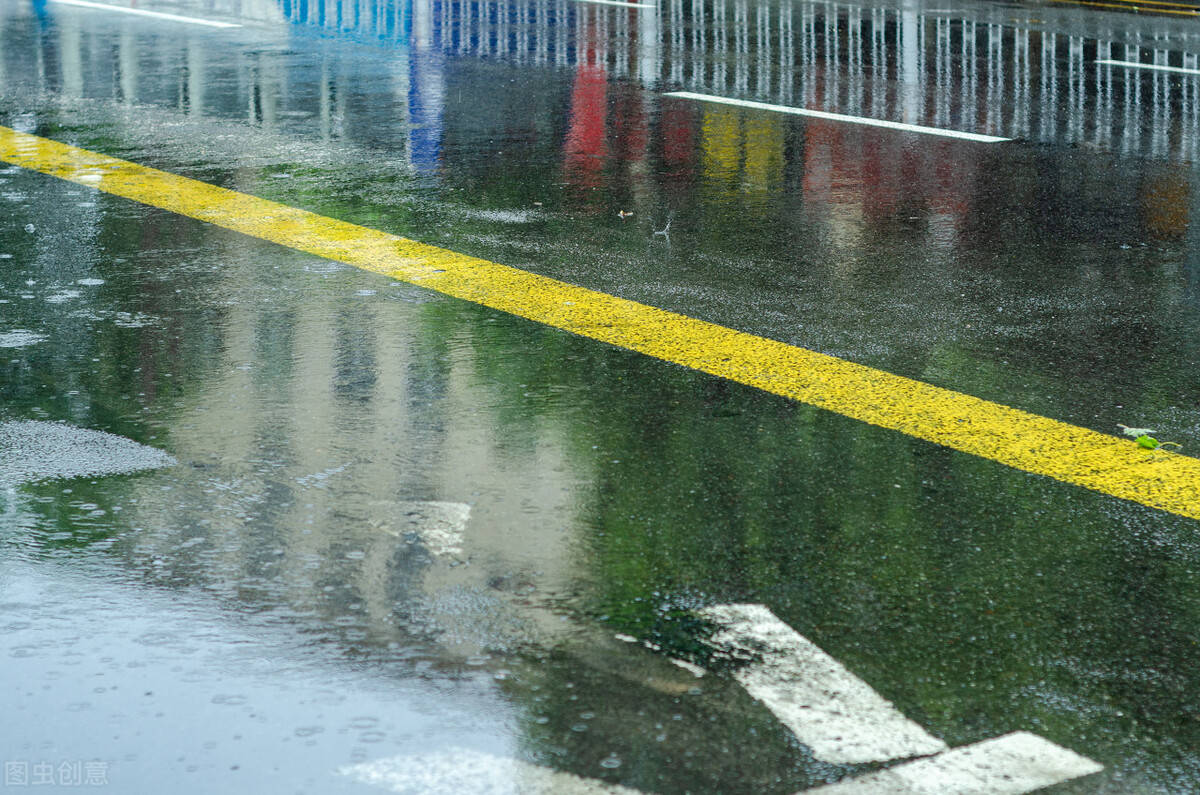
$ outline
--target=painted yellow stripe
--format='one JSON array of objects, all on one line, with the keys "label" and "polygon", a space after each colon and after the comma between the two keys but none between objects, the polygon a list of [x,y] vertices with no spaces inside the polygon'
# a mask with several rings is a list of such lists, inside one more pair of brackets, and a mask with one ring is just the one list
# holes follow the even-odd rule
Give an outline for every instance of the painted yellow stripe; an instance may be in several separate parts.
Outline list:
[{"label": "painted yellow stripe", "polygon": [[1200,9],[1192,8],[1182,5],[1159,3],[1151,3],[1147,0],[1140,2],[1136,0],[1118,0],[1114,2],[1100,2],[1093,0],[1052,0],[1055,2],[1089,7],[1118,9],[1131,11],[1194,17],[1200,14]]},{"label": "painted yellow stripe", "polygon": [[1020,469],[1191,518],[1200,519],[1200,460],[1166,452],[1148,452],[1129,440],[1089,430],[875,369],[454,252],[0,127],[0,160],[383,275],[750,386]]},{"label": "painted yellow stripe", "polygon": [[1197,6],[1191,3],[1164,2],[1163,0],[1116,0],[1117,4],[1123,6],[1133,6],[1137,7],[1146,6],[1162,7],[1179,9],[1193,13],[1197,13]]}]

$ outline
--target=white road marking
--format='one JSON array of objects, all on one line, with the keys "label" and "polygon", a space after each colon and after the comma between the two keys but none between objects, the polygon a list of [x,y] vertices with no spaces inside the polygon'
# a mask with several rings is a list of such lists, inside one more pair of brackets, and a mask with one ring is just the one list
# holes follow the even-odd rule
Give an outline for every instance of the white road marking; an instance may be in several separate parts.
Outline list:
[{"label": "white road marking", "polygon": [[1167,72],[1194,75],[1200,75],[1200,69],[1177,67],[1136,62],[1107,59],[1099,59],[1094,62],[1101,65],[1108,65]]},{"label": "white road marking", "polygon": [[339,772],[363,783],[384,787],[393,792],[426,795],[458,795],[465,793],[480,795],[633,795],[639,791],[512,759],[472,750],[459,748],[422,754],[401,755],[341,768]]},{"label": "white road marking", "polygon": [[17,348],[37,344],[48,339],[43,335],[23,329],[18,329],[10,332],[0,333],[0,348]]},{"label": "white road marking", "polygon": [[704,668],[689,662],[675,658],[668,658],[671,663],[691,673],[698,678],[705,676],[707,672]]},{"label": "white road marking", "polygon": [[657,6],[652,3],[644,3],[622,2],[619,0],[574,0],[577,2],[597,4],[617,6],[629,8],[654,8]]},{"label": "white road marking", "polygon": [[459,557],[463,556],[464,533],[470,514],[470,505],[462,503],[431,501],[373,501],[372,506],[383,510],[387,518],[377,523],[380,528],[393,535],[404,537],[411,533],[418,537],[430,553],[436,557]]},{"label": "white road marking", "polygon": [[170,21],[225,29],[243,27],[239,24],[177,15],[168,13],[151,11],[136,8],[122,7],[105,3],[91,2],[87,0],[49,0],[49,2],[64,5],[115,12]]},{"label": "white road marking", "polygon": [[740,668],[734,675],[750,694],[772,711],[820,760],[835,763],[866,763],[931,754],[946,750],[946,744],[925,731],[829,655],[788,626],[761,604],[731,604],[707,608],[697,613],[723,627],[710,641],[716,646],[761,656],[761,660]]},{"label": "white road marking", "polygon": [[1102,765],[1030,733],[1017,732],[967,746],[959,747],[933,757],[912,761],[885,770],[805,791],[811,795],[943,795],[948,792],[957,795],[1017,795],[1098,772],[1103,769]]},{"label": "white road marking", "polygon": [[1013,139],[968,132],[923,126],[870,118],[845,115],[806,109],[683,91],[665,93],[666,96],[788,114],[840,122],[852,123],[909,132],[946,137],[985,143],[1000,143]]}]

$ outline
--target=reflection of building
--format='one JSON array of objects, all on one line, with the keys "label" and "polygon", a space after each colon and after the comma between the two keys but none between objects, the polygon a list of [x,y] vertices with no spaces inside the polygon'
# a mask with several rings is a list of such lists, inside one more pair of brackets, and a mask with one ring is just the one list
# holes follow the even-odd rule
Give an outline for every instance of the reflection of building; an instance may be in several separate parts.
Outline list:
[{"label": "reflection of building", "polygon": [[[1184,66],[1200,64],[1193,42],[1158,19],[1131,20],[1118,32],[1102,14],[1090,17],[1088,37],[1054,33],[1054,9],[1038,10],[1048,21],[1040,27],[1014,22],[1011,10],[981,5],[953,20],[912,0],[894,8],[864,9],[849,3],[751,4],[746,0],[667,0],[656,10],[583,6],[564,0],[291,0],[280,8],[292,27],[225,35],[144,36],[135,22],[92,31],[81,12],[47,5],[40,20],[22,7],[4,7],[3,14],[27,18],[36,70],[18,46],[0,50],[0,70],[14,90],[173,108],[194,116],[246,120],[266,131],[334,138],[386,154],[420,172],[472,170],[485,186],[500,185],[508,165],[469,154],[480,139],[503,137],[534,163],[523,176],[543,184],[522,197],[540,201],[565,176],[595,208],[654,212],[653,224],[662,226],[697,184],[722,193],[746,217],[804,223],[779,203],[783,195],[820,213],[831,240],[854,241],[866,226],[896,218],[920,222],[938,245],[953,245],[968,214],[980,211],[974,185],[988,149],[929,140],[910,147],[905,138],[835,123],[789,120],[766,113],[716,110],[656,96],[657,87],[680,88],[844,112],[1176,159],[1199,156],[1200,76],[1136,72],[1094,62],[1103,56]],[[1179,173],[1141,191],[1142,221],[1155,235],[1178,237],[1187,226],[1194,189]],[[524,65],[545,64],[535,96],[509,84]],[[287,44],[317,37],[338,40],[298,56]],[[386,48],[385,59],[338,56],[364,48]]]},{"label": "reflection of building", "polygon": [[1179,237],[1187,232],[1191,199],[1191,184],[1182,173],[1172,172],[1153,177],[1142,189],[1142,202],[1144,221],[1149,231],[1157,238]]},{"label": "reflection of building", "polygon": [[984,153],[979,147],[961,146],[942,140],[930,141],[919,147],[910,146],[902,137],[860,130],[848,125],[814,120],[806,127],[804,183],[806,203],[835,207],[854,205],[862,222],[880,222],[901,214],[929,221],[934,240],[945,244],[952,240],[971,210],[971,198],[976,189],[975,177]]},{"label": "reflection of building", "polygon": [[[410,74],[396,90],[409,94],[415,132],[411,144],[416,165],[425,169],[437,161],[447,61],[433,54],[503,59],[518,63],[598,66],[611,78],[778,103],[1059,143],[1076,143],[1161,157],[1192,158],[1200,154],[1200,75],[1139,71],[1095,62],[1107,58],[1189,68],[1200,66],[1200,47],[1164,19],[1123,20],[1119,31],[1107,16],[1078,17],[1050,8],[1037,9],[1041,22],[1025,22],[1006,8],[984,4],[954,19],[915,0],[894,8],[865,9],[847,2],[751,3],[747,0],[667,0],[657,10],[584,7],[565,0],[275,0],[276,4],[227,0],[220,5],[181,2],[207,14],[288,19],[295,27],[375,46],[398,47],[411,60]],[[82,50],[70,28],[80,28],[78,12],[50,7],[43,12],[62,22],[61,41],[47,42],[46,79],[69,94],[95,94],[80,83],[114,75],[120,97],[152,100],[137,83],[137,63],[127,50],[154,46],[127,31],[113,50]],[[242,63],[221,64],[243,72],[244,108],[280,89],[259,57],[241,56]],[[203,107],[205,88],[200,55],[191,56],[173,93]],[[1088,35],[1056,34],[1058,16]],[[351,93],[366,90],[360,85],[341,87]],[[164,51],[161,63],[176,61]],[[589,61],[599,51],[604,63]]]},{"label": "reflection of building", "polygon": [[443,133],[445,93],[445,66],[442,54],[432,49],[433,0],[412,0],[411,67],[410,71],[408,152],[411,165],[420,172],[431,172],[436,170],[440,162],[441,148]]},{"label": "reflection of building", "polygon": [[[438,615],[449,603],[460,625],[447,644],[478,654],[480,638],[502,642],[508,633],[535,632],[543,613],[512,611],[505,595],[526,586],[557,593],[571,581],[574,510],[570,487],[581,476],[567,458],[565,428],[537,422],[511,429],[478,408],[495,402],[494,374],[483,374],[472,343],[456,320],[439,320],[446,306],[411,295],[399,304],[393,296],[359,294],[360,276],[333,266],[316,266],[299,277],[312,283],[286,300],[234,302],[222,312],[217,358],[202,363],[176,362],[173,369],[208,368],[222,374],[173,409],[169,447],[185,465],[171,473],[173,488],[164,492],[153,479],[138,486],[123,519],[141,528],[134,546],[138,556],[169,558],[184,540],[211,557],[194,585],[210,587],[205,577],[217,570],[236,573],[238,581],[262,580],[274,600],[305,612],[340,614],[356,603],[369,630],[384,639],[401,629],[446,630]],[[429,500],[472,504],[463,546],[471,565],[456,568],[428,561],[420,542],[405,537],[404,505]],[[252,292],[273,266],[266,263],[225,270],[225,284],[211,287],[231,295]],[[248,263],[241,241],[216,232],[207,255]],[[506,354],[494,334],[487,340],[489,362]],[[445,322],[455,327],[455,344],[446,344]],[[487,617],[507,625],[480,628]],[[253,176],[238,188],[254,192]],[[235,594],[253,605],[254,593]]]},{"label": "reflection of building", "polygon": [[[1131,33],[1117,31],[1097,17],[1090,36],[1056,34],[1052,22],[1020,24],[1009,9],[983,5],[965,19],[952,19],[913,2],[896,9],[866,9],[846,3],[752,4],[747,0],[669,0],[657,11],[617,12],[602,17],[608,74],[652,84],[661,79],[678,88],[1007,136],[1149,151],[1154,156],[1193,157],[1200,128],[1200,77],[1138,72],[1094,63],[1096,59],[1112,58],[1196,68],[1200,53],[1180,52],[1196,43],[1174,41],[1169,20],[1141,20]],[[587,25],[572,5],[498,1],[479,4],[441,3],[434,40],[446,52],[574,65],[587,62]],[[467,23],[472,33],[457,31],[455,20]],[[1042,9],[1038,17],[1056,17],[1055,9]]]},{"label": "reflection of building", "polygon": [[[913,0],[891,8],[865,9],[847,2],[751,3],[747,0],[667,0],[655,10],[583,6],[564,0],[291,0],[278,7],[293,27],[221,37],[184,34],[181,40],[141,35],[136,23],[93,31],[80,12],[49,5],[31,28],[37,69],[22,68],[27,55],[15,46],[0,51],[0,71],[13,89],[179,109],[193,116],[244,119],[265,130],[342,139],[406,162],[416,171],[501,168],[496,163],[464,162],[471,143],[494,132],[535,156],[543,183],[566,180],[589,190],[607,180],[610,191],[591,191],[591,203],[618,202],[626,211],[654,208],[660,225],[670,212],[646,196],[690,191],[695,178],[741,198],[761,217],[767,196],[800,195],[805,205],[825,208],[832,239],[853,240],[864,224],[896,217],[923,221],[937,243],[950,244],[961,232],[985,149],[927,140],[913,148],[901,138],[828,122],[787,120],[764,113],[720,111],[656,97],[660,86],[739,96],[779,103],[1181,160],[1200,156],[1200,76],[1132,71],[1094,61],[1107,57],[1189,67],[1200,64],[1195,42],[1162,20],[1125,18],[1119,31],[1105,15],[1085,16],[1087,35],[1058,35],[1054,9],[1039,9],[1042,25],[1025,24],[1010,10],[982,4],[954,20]],[[1179,236],[1190,218],[1191,182],[1177,175],[1142,191],[1143,221],[1156,235]],[[545,63],[536,98],[474,78]],[[288,39],[318,36],[339,40],[309,57],[287,51]],[[374,58],[340,58],[334,48],[387,48],[383,74]],[[265,13],[263,4],[222,7],[229,13]],[[28,10],[5,6],[6,16],[28,16]]]},{"label": "reflection of building", "polygon": [[603,47],[606,42],[601,38],[594,24],[585,24],[579,45],[582,51],[575,70],[569,115],[569,125],[564,148],[564,169],[571,182],[584,188],[597,188],[604,182],[603,171],[608,154],[608,85],[609,81]]},{"label": "reflection of building", "polygon": [[[1119,30],[1106,15],[1082,17],[1052,8],[1038,8],[1038,20],[1024,21],[1010,9],[984,4],[954,19],[915,0],[894,8],[866,9],[848,2],[752,3],[747,0],[667,0],[656,10],[600,10],[564,0],[233,0],[196,2],[176,4],[208,15],[269,21],[284,18],[299,27],[382,46],[416,45],[421,51],[573,66],[587,61],[585,38],[599,34],[609,76],[709,93],[729,94],[766,101],[1045,141],[1082,143],[1163,157],[1195,157],[1200,133],[1200,76],[1137,71],[1095,63],[1100,58],[1191,68],[1200,67],[1200,48],[1168,19],[1123,20]],[[413,143],[417,151],[432,152],[442,81],[435,59],[414,63],[410,87],[424,135]],[[71,41],[63,41],[62,67],[68,93],[76,88],[74,63],[92,64],[104,54],[71,52]],[[131,61],[122,60],[118,83],[124,96],[136,94]],[[1061,35],[1054,30],[1067,22],[1088,35]],[[68,22],[76,13],[43,8],[43,13]],[[188,94],[204,88],[192,78]]]}]

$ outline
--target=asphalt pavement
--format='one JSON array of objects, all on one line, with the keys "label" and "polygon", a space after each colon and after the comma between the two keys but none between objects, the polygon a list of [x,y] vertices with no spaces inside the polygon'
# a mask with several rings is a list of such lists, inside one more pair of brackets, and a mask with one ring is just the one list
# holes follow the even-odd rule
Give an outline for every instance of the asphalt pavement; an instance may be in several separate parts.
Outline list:
[{"label": "asphalt pavement", "polygon": [[1200,793],[1200,219],[1200,21],[1188,4],[938,2],[722,0],[195,0],[104,5],[76,0],[0,0],[0,705],[3,790],[214,793],[465,792]]}]

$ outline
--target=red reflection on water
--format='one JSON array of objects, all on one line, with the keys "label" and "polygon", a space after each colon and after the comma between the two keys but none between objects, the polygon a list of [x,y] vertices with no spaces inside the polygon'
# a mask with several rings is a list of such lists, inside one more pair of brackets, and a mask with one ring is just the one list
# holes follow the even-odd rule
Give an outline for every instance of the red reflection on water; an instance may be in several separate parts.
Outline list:
[{"label": "red reflection on water", "polygon": [[594,21],[589,24],[581,19],[584,29],[573,87],[567,134],[564,149],[564,171],[568,181],[582,187],[593,188],[602,185],[604,164],[608,154],[607,123],[608,80],[604,55]]}]

